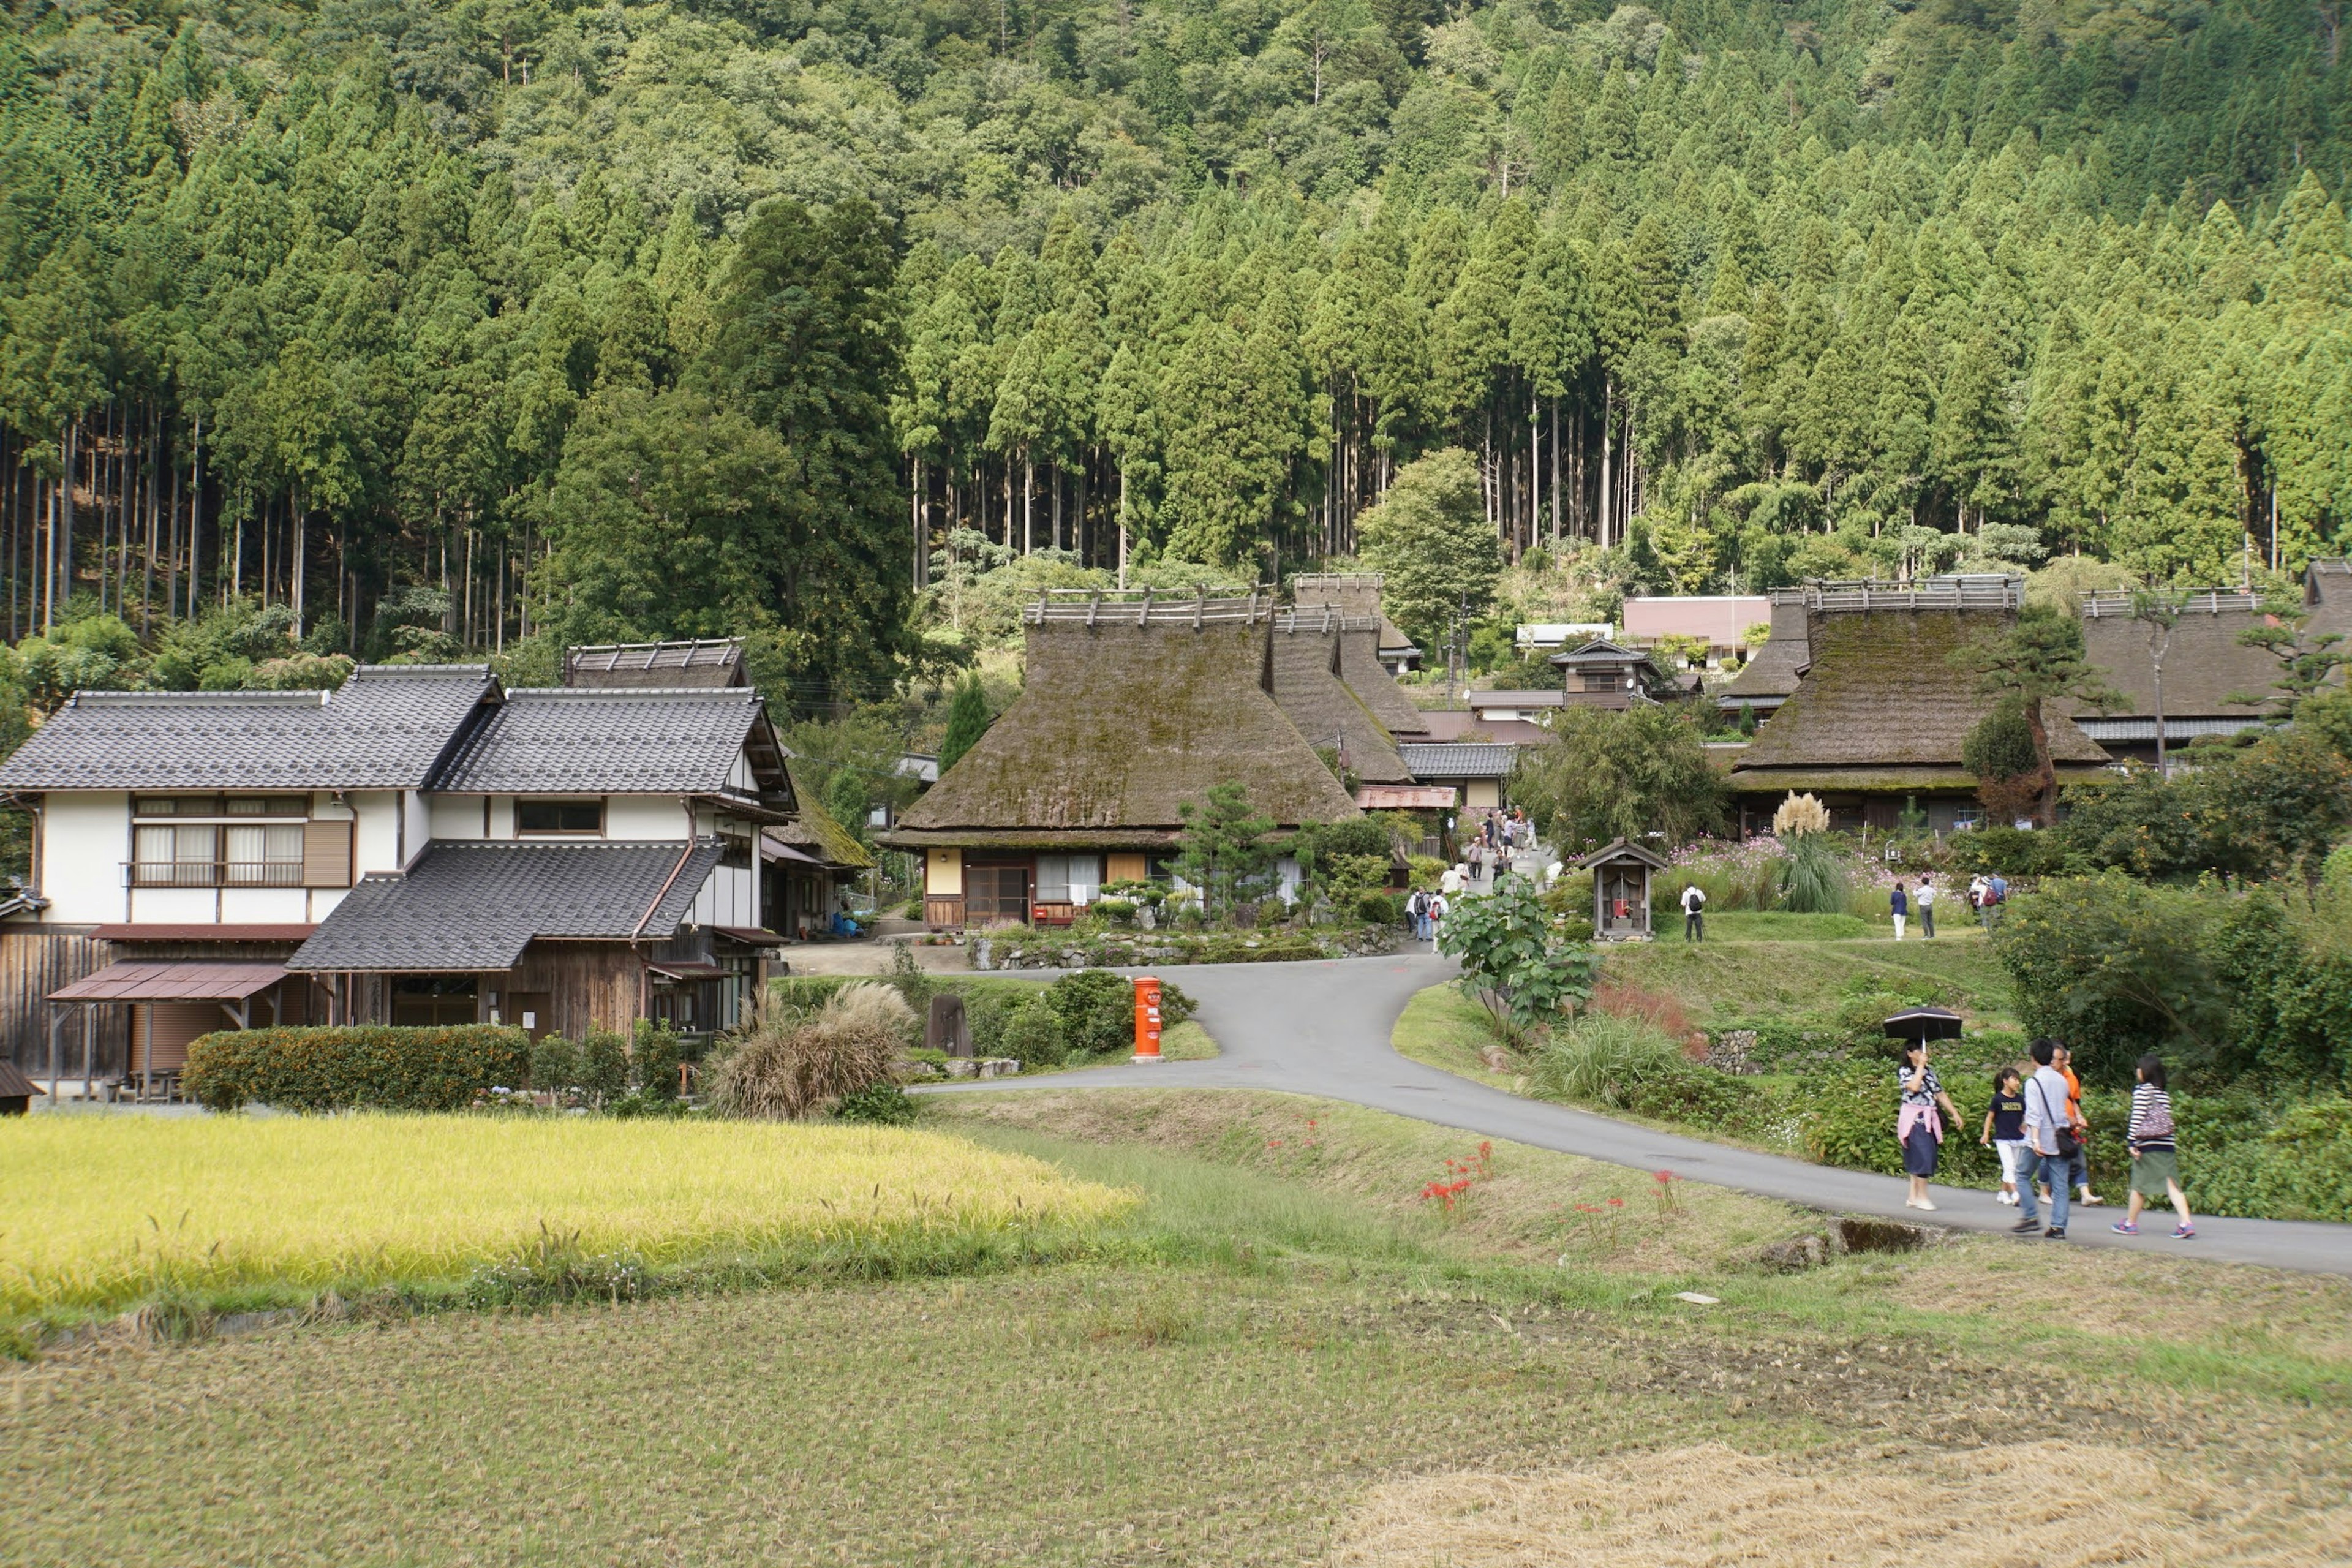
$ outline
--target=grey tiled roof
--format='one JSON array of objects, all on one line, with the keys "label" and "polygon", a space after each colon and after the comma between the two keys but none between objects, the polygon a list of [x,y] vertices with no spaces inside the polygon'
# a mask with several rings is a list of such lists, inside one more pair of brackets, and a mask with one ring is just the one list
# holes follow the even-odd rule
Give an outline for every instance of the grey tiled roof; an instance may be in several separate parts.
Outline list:
[{"label": "grey tiled roof", "polygon": [[748,688],[649,689],[535,689],[509,691],[505,703],[464,742],[436,787],[459,793],[708,793],[722,791],[761,710],[759,695]]},{"label": "grey tiled roof", "polygon": [[1418,780],[1500,777],[1508,775],[1517,760],[1517,747],[1493,743],[1407,743],[1400,748],[1408,767]]},{"label": "grey tiled roof", "polygon": [[482,699],[498,691],[488,666],[371,666],[359,668],[334,692],[77,692],[0,767],[0,790],[315,790],[425,787]]},{"label": "grey tiled roof", "polygon": [[314,972],[492,972],[510,969],[534,937],[666,940],[676,931],[722,854],[719,841],[706,838],[689,848],[685,841],[560,844],[435,841],[408,873],[364,877],[286,963],[290,970]]}]

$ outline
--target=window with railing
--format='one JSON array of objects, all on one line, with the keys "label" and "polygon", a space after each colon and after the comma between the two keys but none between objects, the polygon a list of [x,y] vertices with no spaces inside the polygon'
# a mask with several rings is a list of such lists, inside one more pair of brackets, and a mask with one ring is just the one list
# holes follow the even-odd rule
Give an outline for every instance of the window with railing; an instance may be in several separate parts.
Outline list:
[{"label": "window with railing", "polygon": [[[299,797],[230,797],[225,802],[199,797],[170,797],[165,800],[140,799],[134,827],[131,881],[138,887],[181,888],[252,887],[297,888],[305,885],[305,826],[303,821],[185,821],[202,809],[224,816],[250,817],[284,811],[301,812],[308,804]],[[154,821],[153,816],[173,816],[182,820]]]}]

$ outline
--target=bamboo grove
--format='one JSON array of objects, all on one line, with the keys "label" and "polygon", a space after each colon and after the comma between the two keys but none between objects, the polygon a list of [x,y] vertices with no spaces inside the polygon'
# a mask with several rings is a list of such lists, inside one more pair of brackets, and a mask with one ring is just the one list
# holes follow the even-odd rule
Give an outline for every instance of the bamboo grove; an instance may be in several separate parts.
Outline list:
[{"label": "bamboo grove", "polygon": [[777,678],[814,697],[876,690],[915,653],[925,572],[974,542],[1109,565],[1147,552],[1271,574],[1352,552],[1357,518],[1419,454],[1467,448],[1505,544],[1602,548],[1631,584],[1682,592],[2094,553],[2158,578],[2211,581],[2345,550],[2352,493],[2352,242],[2336,196],[2349,174],[2339,8],[2329,3],[1868,6],[1839,0],[1421,5],[1411,0],[1101,0],[551,5],[533,0],[339,0],[316,9],[187,3],[113,7],[16,4],[0,55],[0,558],[9,639],[104,611],[141,634],[237,603],[280,605],[312,651],[427,658],[551,638],[752,633]]}]

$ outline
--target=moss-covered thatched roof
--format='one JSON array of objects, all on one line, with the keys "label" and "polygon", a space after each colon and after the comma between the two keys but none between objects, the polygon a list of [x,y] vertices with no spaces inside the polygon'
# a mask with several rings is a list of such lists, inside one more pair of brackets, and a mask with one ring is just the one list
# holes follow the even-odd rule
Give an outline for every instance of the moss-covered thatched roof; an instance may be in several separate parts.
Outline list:
[{"label": "moss-covered thatched roof", "polygon": [[1309,613],[1276,615],[1272,630],[1273,696],[1301,735],[1316,747],[1340,745],[1349,768],[1365,783],[1402,784],[1412,778],[1391,735],[1365,703],[1341,679],[1341,633],[1336,628],[1339,617]]},{"label": "moss-covered thatched roof", "polygon": [[1339,676],[1393,738],[1427,734],[1427,721],[1397,684],[1380,657],[1381,648],[1410,647],[1409,640],[1385,619],[1381,602],[1382,577],[1376,574],[1301,574],[1291,582],[1301,620],[1313,620],[1320,611],[1329,611],[1339,616],[1341,645]]},{"label": "moss-covered thatched roof", "polygon": [[[1961,768],[1961,747],[1971,728],[1992,708],[1995,699],[1978,695],[1971,679],[1951,668],[1950,655],[1983,629],[2005,624],[2011,616],[2002,610],[1874,610],[1813,612],[1809,620],[1810,668],[1796,690],[1758,733],[1728,781],[1733,789],[1780,787],[1750,774],[1760,769],[1857,770],[1908,768]],[[2066,718],[2049,711],[2047,724],[2053,762],[2105,765],[2110,757]]]},{"label": "moss-covered thatched roof", "polygon": [[1739,703],[1784,699],[1798,689],[1801,671],[1809,661],[1808,615],[1801,593],[1786,592],[1773,595],[1769,637],[1718,695],[1725,707],[1737,707]]},{"label": "moss-covered thatched roof", "polygon": [[[2263,626],[2268,619],[2242,595],[2231,595],[2183,611],[2172,631],[2163,662],[2164,708],[2168,721],[2195,717],[2252,717],[2266,708],[2281,668],[2272,654],[2237,642],[2240,633]],[[2130,617],[2126,608],[2102,604],[2087,606],[2083,624],[2086,654],[2126,700],[2104,717],[2152,717],[2155,712],[2155,673],[2147,623]],[[2227,701],[2231,693],[2252,694],[2266,700],[2252,706]],[[2075,704],[2068,711],[2085,715],[2097,710]]]},{"label": "moss-covered thatched roof", "polygon": [[1179,828],[1181,803],[1203,803],[1211,787],[1230,779],[1244,785],[1253,807],[1286,827],[1359,816],[1348,795],[1272,697],[1271,616],[1262,604],[1247,614],[1233,600],[1226,615],[1211,600],[1211,612],[1197,627],[1188,619],[1047,618],[1029,624],[1025,683],[1018,700],[905,816],[890,842],[912,845],[959,840],[966,835],[1095,835]]},{"label": "moss-covered thatched roof", "polygon": [[2352,642],[2352,558],[2323,558],[2311,561],[2305,574],[2306,618],[2302,628],[2305,636],[2337,635]]},{"label": "moss-covered thatched roof", "polygon": [[797,760],[787,759],[785,766],[798,806],[793,821],[767,829],[769,837],[825,860],[830,865],[839,868],[866,869],[875,864],[871,855],[855,835],[822,806],[819,795],[806,784],[804,772]]}]

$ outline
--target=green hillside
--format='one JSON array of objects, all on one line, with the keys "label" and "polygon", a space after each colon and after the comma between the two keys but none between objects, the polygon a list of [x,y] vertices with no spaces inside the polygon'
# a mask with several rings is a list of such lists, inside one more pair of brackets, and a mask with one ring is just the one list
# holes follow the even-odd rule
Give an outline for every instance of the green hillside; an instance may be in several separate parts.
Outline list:
[{"label": "green hillside", "polygon": [[311,651],[435,657],[540,639],[751,632],[766,679],[809,697],[877,692],[919,646],[919,578],[1056,544],[1100,566],[1129,549],[1265,574],[1351,552],[1354,521],[1402,461],[1450,444],[1480,455],[1488,511],[1514,549],[1581,539],[1603,591],[1760,587],[1806,575],[2030,563],[2076,549],[2167,578],[2208,580],[2344,550],[2352,493],[2352,261],[2336,193],[2351,171],[2338,7],[2301,5],[1705,4],[1416,5],[1410,0],[590,5],[391,0],[247,5],[17,4],[0,46],[0,493],[8,637],[103,606],[142,631],[236,595],[288,603]]}]

